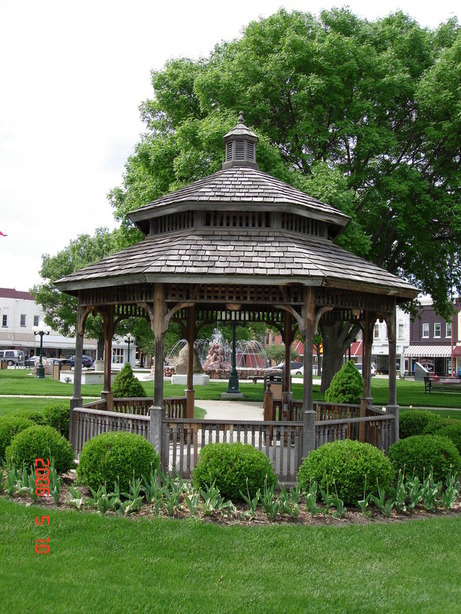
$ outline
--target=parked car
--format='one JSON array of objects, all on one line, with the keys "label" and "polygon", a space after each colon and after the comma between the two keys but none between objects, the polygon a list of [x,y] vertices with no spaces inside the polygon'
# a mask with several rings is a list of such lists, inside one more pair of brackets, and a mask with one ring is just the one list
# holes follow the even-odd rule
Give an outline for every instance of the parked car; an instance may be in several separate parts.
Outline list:
[{"label": "parked car", "polygon": [[24,364],[26,367],[33,368],[35,367],[35,363],[39,358],[40,357],[34,355],[25,359]]},{"label": "parked car", "polygon": [[8,349],[4,350],[0,350],[0,361],[6,361],[8,366],[18,365],[22,365],[24,361],[24,353],[19,350]]},{"label": "parked car", "polygon": [[[303,375],[304,372],[302,363],[298,362],[291,362],[290,365],[290,369],[291,375]],[[285,363],[283,362],[273,367],[272,371],[273,370],[285,371]]]},{"label": "parked car", "polygon": [[[91,357],[86,355],[82,355],[82,365],[87,368],[92,367],[93,363],[93,361]],[[69,360],[72,367],[76,366],[75,365],[75,355],[71,356],[66,360]]]},{"label": "parked car", "polygon": [[[371,365],[371,369],[370,372],[372,377],[377,375],[376,367],[374,365]],[[360,363],[356,363],[355,365],[358,370],[362,376],[362,364]]]}]

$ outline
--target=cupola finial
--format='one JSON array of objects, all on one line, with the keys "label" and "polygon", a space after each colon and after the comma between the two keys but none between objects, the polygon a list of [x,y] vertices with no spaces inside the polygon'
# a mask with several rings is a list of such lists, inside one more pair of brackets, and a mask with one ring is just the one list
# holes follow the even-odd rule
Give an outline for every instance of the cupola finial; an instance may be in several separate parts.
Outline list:
[{"label": "cupola finial", "polygon": [[239,111],[238,124],[228,133],[223,138],[225,149],[225,161],[223,164],[223,169],[238,166],[244,166],[259,169],[256,160],[256,146],[259,140],[257,136],[244,124],[244,118],[243,111]]}]

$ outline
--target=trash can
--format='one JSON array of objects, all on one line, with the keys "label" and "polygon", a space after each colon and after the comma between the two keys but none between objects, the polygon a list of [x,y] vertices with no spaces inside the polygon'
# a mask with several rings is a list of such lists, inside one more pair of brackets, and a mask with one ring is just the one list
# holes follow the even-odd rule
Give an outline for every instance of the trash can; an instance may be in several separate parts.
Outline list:
[{"label": "trash can", "polygon": [[7,361],[5,360],[1,360],[0,363],[0,369],[7,369]]}]

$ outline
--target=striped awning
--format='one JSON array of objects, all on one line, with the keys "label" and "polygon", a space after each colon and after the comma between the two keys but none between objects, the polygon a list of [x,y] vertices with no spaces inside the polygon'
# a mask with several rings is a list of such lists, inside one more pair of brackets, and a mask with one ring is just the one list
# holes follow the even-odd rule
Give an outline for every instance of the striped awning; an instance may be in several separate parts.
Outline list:
[{"label": "striped awning", "polygon": [[411,345],[404,351],[404,356],[413,358],[422,357],[426,358],[441,357],[451,357],[452,349],[451,345],[435,345],[421,346]]}]

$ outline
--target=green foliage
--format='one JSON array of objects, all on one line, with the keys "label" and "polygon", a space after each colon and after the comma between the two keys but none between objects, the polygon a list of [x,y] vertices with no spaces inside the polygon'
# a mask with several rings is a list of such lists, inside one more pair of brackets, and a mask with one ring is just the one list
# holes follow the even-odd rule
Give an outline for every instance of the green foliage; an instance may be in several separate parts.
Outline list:
[{"label": "green foliage", "polygon": [[[275,361],[278,363],[285,360],[285,345],[270,345],[265,348],[265,352],[268,359]],[[290,356],[292,360],[298,357],[299,353],[292,348],[290,348]]]},{"label": "green foliage", "polygon": [[34,425],[33,422],[24,416],[9,415],[0,419],[0,459],[4,459],[6,449],[11,443],[14,437],[20,432]]},{"label": "green foliage", "polygon": [[[53,282],[82,268],[100,260],[126,246],[126,240],[121,232],[117,230],[109,232],[107,228],[97,228],[93,237],[84,233],[71,241],[68,246],[53,256],[45,253],[42,257],[42,263],[40,274],[44,281],[32,288],[31,292],[35,300],[46,312],[45,322],[65,336],[75,336],[75,331],[77,312],[77,298],[60,292],[54,285]],[[86,335],[99,340],[104,339],[102,319],[98,316],[94,316],[90,314],[87,318],[85,324]],[[124,335],[125,328],[120,326],[117,331]]]},{"label": "green foliage", "polygon": [[203,488],[207,485],[215,484],[224,498],[235,501],[243,500],[245,496],[254,497],[257,491],[263,489],[265,484],[269,487],[275,485],[277,481],[271,462],[264,454],[249,444],[233,443],[215,443],[207,445],[201,450],[197,464],[193,472],[193,484],[198,488]]},{"label": "green foliage", "polygon": [[118,375],[116,376],[112,385],[112,392],[114,397],[118,398],[145,397],[146,394],[140,381],[134,376],[131,364],[126,363],[123,367]]},{"label": "green foliage", "polygon": [[345,363],[340,371],[336,373],[331,382],[330,386],[325,393],[325,401],[335,403],[346,403],[359,404],[363,394],[363,381],[362,377],[352,361],[349,361]]},{"label": "green foliage", "polygon": [[437,430],[436,434],[440,436],[447,437],[454,443],[459,453],[461,454],[461,422],[457,421],[458,422],[452,421],[451,423],[444,426],[438,430]]},{"label": "green foliage", "polygon": [[159,467],[159,457],[150,443],[145,438],[132,433],[116,432],[102,434],[93,438],[85,443],[81,452],[77,472],[78,478],[81,483],[89,486],[94,489],[98,489],[101,485],[106,484],[110,487],[118,480],[121,490],[128,490],[130,482],[134,478],[138,479],[144,476],[149,476],[151,472]]},{"label": "green foliage", "polygon": [[223,158],[222,135],[234,126],[239,109],[244,111],[246,122],[259,136],[258,161],[261,169],[326,201],[350,215],[352,220],[339,242],[394,272],[410,275],[432,295],[442,310],[447,306],[447,290],[452,282],[460,284],[460,268],[451,267],[460,243],[458,184],[460,179],[458,157],[460,127],[459,110],[460,48],[459,27],[455,18],[433,31],[424,28],[402,12],[371,22],[359,18],[346,9],[323,10],[320,15],[280,9],[276,14],[249,24],[239,39],[217,45],[208,58],[169,60],[163,70],[152,72],[153,97],[140,107],[147,131],[127,163],[123,186],[112,191],[111,200],[117,218],[125,222],[126,213],[170,191],[219,169]]},{"label": "green foliage", "polygon": [[44,409],[43,416],[46,424],[54,428],[62,435],[68,439],[69,433],[70,412],[70,408],[69,404],[56,404],[48,406]]},{"label": "green foliage", "polygon": [[34,424],[43,426],[47,424],[43,411],[31,411],[23,410],[19,409],[14,412],[14,415],[18,417],[26,418]]},{"label": "green foliage", "polygon": [[15,436],[11,444],[6,450],[5,454],[7,462],[17,465],[25,464],[27,468],[28,466],[33,465],[36,458],[53,459],[55,468],[58,473],[64,473],[73,467],[74,463],[74,453],[69,442],[53,428],[50,426],[32,426],[22,431]]},{"label": "green foliage", "polygon": [[321,491],[337,494],[345,504],[355,504],[364,497],[364,490],[368,489],[368,494],[378,495],[378,487],[388,488],[391,483],[394,474],[391,463],[384,453],[372,445],[351,440],[341,440],[334,442],[328,443],[309,453],[300,466],[298,474],[298,483],[305,492],[309,492],[312,483],[317,482]]},{"label": "green foliage", "polygon": [[433,412],[427,411],[410,410],[401,412],[399,418],[399,433],[400,439],[404,439],[414,435],[433,434],[443,425],[443,419]]},{"label": "green foliage", "polygon": [[460,471],[461,465],[461,457],[454,443],[447,437],[436,435],[415,435],[399,441],[392,445],[389,450],[389,458],[396,471],[400,470],[410,475],[416,475],[421,481],[431,472],[435,481],[445,481],[447,474]]}]

